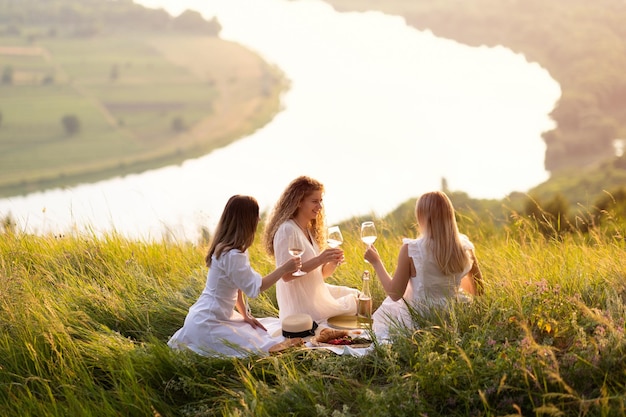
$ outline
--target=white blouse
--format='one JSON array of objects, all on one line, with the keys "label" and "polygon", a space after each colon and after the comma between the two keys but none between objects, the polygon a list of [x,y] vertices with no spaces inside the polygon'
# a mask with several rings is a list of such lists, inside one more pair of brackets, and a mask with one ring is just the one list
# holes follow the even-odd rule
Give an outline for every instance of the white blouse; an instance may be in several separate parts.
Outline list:
[{"label": "white blouse", "polygon": [[[388,296],[373,315],[373,329],[379,338],[387,338],[389,334],[389,328],[394,324],[411,325],[411,320],[407,303],[419,312],[434,306],[445,306],[450,301],[458,298],[461,279],[471,270],[472,264],[470,260],[463,271],[453,275],[444,275],[439,268],[432,253],[428,248],[426,239],[421,237],[416,239],[403,239],[403,243],[408,245],[408,254],[414,264],[416,275],[410,278],[402,299],[394,301]],[[474,246],[466,236],[461,233],[460,238],[462,246],[468,253],[469,259],[469,251],[474,249]]]},{"label": "white blouse", "polygon": [[[318,323],[331,317],[345,314],[352,315],[356,314],[356,297],[359,290],[343,286],[332,285],[325,282],[322,272],[322,264],[305,275],[286,282],[281,279],[276,283],[276,293],[279,310],[279,315],[281,319],[290,315],[300,313],[307,313]],[[293,233],[297,233],[304,243],[305,250],[301,257],[303,263],[319,254],[320,249],[316,241],[310,236],[306,236],[292,219],[280,225],[273,240],[276,266],[281,265],[292,257],[288,251],[289,236]]]},{"label": "white blouse", "polygon": [[208,273],[205,287],[195,304],[191,306],[182,327],[169,339],[168,346],[177,349],[187,348],[204,355],[223,354],[231,356],[241,356],[251,353],[264,353],[273,345],[281,341],[283,337],[273,338],[264,329],[254,328],[243,320],[243,316],[234,309],[236,303],[238,288],[249,297],[253,298],[259,295],[262,282],[262,276],[252,269],[249,262],[248,253],[233,249],[223,254],[218,259],[214,256]]}]

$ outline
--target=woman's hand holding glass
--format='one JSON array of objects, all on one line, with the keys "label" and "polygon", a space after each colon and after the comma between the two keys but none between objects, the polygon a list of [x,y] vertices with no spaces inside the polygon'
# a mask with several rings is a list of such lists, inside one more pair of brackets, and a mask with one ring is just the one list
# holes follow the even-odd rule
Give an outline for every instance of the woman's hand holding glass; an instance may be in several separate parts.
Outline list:
[{"label": "woman's hand holding glass", "polygon": [[366,262],[373,264],[375,264],[380,261],[380,256],[376,249],[373,245],[368,245],[365,252],[364,257]]},{"label": "woman's hand holding glass", "polygon": [[300,270],[300,269],[302,265],[302,261],[301,256],[294,256],[286,261],[283,266],[283,267],[287,269],[286,273],[292,273],[297,271]]},{"label": "woman's hand holding glass", "polygon": [[[377,234],[374,222],[370,221],[362,222],[361,229],[361,237],[362,241],[366,244],[368,249],[372,247],[373,243],[377,240]],[[366,257],[365,261],[369,263]]]},{"label": "woman's hand holding glass", "polygon": [[321,264],[330,263],[328,262],[337,264],[341,263],[344,259],[344,253],[342,249],[338,248],[326,248],[320,255]]}]

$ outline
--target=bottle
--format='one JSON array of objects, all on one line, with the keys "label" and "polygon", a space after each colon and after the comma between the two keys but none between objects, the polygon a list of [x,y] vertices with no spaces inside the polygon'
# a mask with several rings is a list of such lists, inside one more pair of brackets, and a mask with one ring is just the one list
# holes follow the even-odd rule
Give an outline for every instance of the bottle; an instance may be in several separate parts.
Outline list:
[{"label": "bottle", "polygon": [[370,289],[370,275],[369,271],[364,271],[362,277],[362,291],[359,293],[357,301],[357,315],[358,321],[363,321],[368,322],[371,320],[372,310],[372,301]]}]

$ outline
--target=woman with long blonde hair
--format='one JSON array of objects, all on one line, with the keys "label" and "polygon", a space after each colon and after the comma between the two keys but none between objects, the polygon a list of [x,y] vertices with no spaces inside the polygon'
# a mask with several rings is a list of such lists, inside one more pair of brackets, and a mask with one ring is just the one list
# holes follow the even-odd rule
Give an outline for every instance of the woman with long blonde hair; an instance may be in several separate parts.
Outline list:
[{"label": "woman with long blonde hair", "polygon": [[388,336],[390,323],[395,322],[410,323],[407,304],[418,311],[435,306],[443,306],[453,299],[466,299],[464,292],[474,295],[480,294],[482,290],[482,275],[474,251],[474,246],[466,236],[459,233],[453,206],[447,195],[439,191],[424,193],[417,201],[415,213],[421,235],[416,239],[403,239],[393,279],[386,270],[375,247],[371,246],[365,251],[365,259],[371,263],[388,297],[373,315],[375,333],[384,338]]},{"label": "woman with long blonde hair", "polygon": [[275,258],[276,265],[282,264],[289,256],[289,239],[294,236],[302,243],[304,250],[302,257],[302,270],[307,274],[296,279],[290,274],[285,274],[276,286],[276,293],[280,318],[299,313],[309,314],[317,323],[336,315],[356,314],[356,297],[358,290],[342,286],[332,285],[325,282],[326,278],[330,277],[343,257],[343,251],[339,248],[328,248],[326,242],[326,233],[323,202],[324,187],[322,183],[307,176],[300,176],[290,183],[279,198],[267,220],[264,232],[264,243],[266,251]]}]

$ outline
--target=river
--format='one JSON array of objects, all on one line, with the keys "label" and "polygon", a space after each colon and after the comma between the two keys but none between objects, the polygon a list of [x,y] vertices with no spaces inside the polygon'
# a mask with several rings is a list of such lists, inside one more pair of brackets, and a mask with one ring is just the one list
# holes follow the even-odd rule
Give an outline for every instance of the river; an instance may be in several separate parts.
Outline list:
[{"label": "river", "polygon": [[270,123],[249,136],[205,156],[178,165],[94,183],[0,200],[0,219],[9,214],[17,221],[19,229],[30,233],[117,232],[128,237],[146,239],[170,238],[195,242],[201,227],[213,228],[229,195],[250,194],[257,198],[263,210],[269,209],[289,182],[298,175],[310,175],[326,184],[325,206],[329,224],[358,215],[383,215],[422,192],[439,188],[444,177],[450,189],[464,191],[474,198],[502,198],[513,191],[525,191],[549,178],[543,166],[545,147],[540,134],[554,126],[548,115],[561,93],[559,85],[544,68],[505,48],[471,47],[409,27],[403,18],[375,12],[336,13],[329,5],[317,0],[141,0],[148,7],[162,7],[175,15],[186,9],[198,10],[207,17],[217,15],[223,27],[222,37],[245,45],[282,69],[292,84],[283,98],[284,109]]}]

